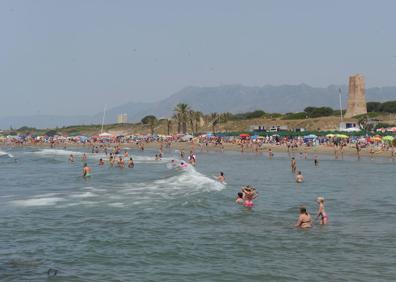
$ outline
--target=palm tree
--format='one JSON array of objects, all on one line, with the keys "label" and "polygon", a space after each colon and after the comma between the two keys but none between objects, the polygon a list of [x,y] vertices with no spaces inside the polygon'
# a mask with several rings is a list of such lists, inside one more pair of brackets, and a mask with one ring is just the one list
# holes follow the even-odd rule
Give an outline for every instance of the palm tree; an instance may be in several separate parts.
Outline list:
[{"label": "palm tree", "polygon": [[188,112],[188,120],[190,124],[192,134],[194,135],[194,127],[195,115],[195,111],[194,111],[190,109]]},{"label": "palm tree", "polygon": [[219,119],[219,115],[216,113],[212,113],[210,116],[210,122],[212,126],[212,133],[215,134],[216,125],[218,124]]},{"label": "palm tree", "polygon": [[167,135],[169,136],[172,129],[172,119],[167,119],[167,124],[166,122],[167,126]]},{"label": "palm tree", "polygon": [[198,133],[200,124],[201,122],[202,116],[203,118],[203,113],[199,111],[195,111],[194,113],[195,127],[195,133]]},{"label": "palm tree", "polygon": [[186,133],[187,131],[188,114],[190,110],[190,108],[187,104],[183,103],[180,103],[175,107],[174,112],[175,112],[174,117],[178,124],[178,133],[183,132],[181,133]]}]

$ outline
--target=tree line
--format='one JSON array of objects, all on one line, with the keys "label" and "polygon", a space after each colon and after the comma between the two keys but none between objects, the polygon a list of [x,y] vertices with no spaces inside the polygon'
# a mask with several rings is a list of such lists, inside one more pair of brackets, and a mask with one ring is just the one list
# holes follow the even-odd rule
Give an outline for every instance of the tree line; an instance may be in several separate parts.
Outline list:
[{"label": "tree line", "polygon": [[[337,116],[340,114],[340,110],[335,110],[330,107],[306,107],[303,112],[281,114],[277,113],[267,113],[261,110],[257,110],[249,112],[233,114],[229,112],[205,114],[199,111],[194,111],[188,104],[180,103],[174,108],[172,118],[159,120],[153,115],[146,116],[140,121],[144,124],[149,126],[153,135],[156,127],[160,124],[166,123],[168,135],[171,134],[173,126],[177,126],[177,133],[185,133],[189,132],[194,134],[199,132],[202,130],[207,132],[210,128],[213,133],[216,133],[216,128],[219,123],[224,123],[231,121],[261,118],[280,118],[285,120],[314,118],[330,116]],[[367,112],[392,113],[396,113],[396,101],[389,101],[384,103],[376,102],[367,102]]]}]

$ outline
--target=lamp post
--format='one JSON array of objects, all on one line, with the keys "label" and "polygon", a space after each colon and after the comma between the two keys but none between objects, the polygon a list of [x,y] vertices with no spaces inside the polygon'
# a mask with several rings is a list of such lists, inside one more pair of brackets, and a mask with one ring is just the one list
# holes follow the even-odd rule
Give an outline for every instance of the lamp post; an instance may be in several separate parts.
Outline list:
[{"label": "lamp post", "polygon": [[341,94],[342,92],[340,87],[339,90],[339,98],[340,114],[340,118],[341,122],[343,122],[343,118],[342,105]]}]

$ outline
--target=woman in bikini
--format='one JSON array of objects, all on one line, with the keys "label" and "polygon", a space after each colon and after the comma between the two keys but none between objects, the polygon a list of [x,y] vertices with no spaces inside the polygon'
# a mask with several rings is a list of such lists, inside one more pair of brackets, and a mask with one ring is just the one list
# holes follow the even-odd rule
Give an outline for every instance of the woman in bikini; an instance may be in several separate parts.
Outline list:
[{"label": "woman in bikini", "polygon": [[311,228],[312,226],[312,222],[311,217],[307,211],[305,207],[301,207],[300,210],[300,214],[297,222],[295,225],[295,227],[306,228]]}]

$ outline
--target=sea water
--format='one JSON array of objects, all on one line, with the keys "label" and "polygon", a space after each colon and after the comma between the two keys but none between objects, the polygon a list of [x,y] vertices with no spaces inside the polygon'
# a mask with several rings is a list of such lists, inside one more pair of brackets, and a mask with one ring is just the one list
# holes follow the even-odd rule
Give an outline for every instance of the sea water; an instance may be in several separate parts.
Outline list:
[{"label": "sea water", "polygon": [[[287,154],[276,154],[271,161],[264,155],[232,152],[222,153],[197,153],[198,165],[179,172],[169,166],[170,160],[178,157],[176,151],[168,151],[162,161],[154,161],[155,151],[128,150],[136,162],[133,169],[97,165],[99,158],[105,156],[88,154],[88,163],[93,169],[91,179],[82,179],[82,149],[67,150],[30,148],[12,149],[3,148],[0,163],[0,281],[288,281],[396,281],[396,196],[395,177],[396,165],[386,158],[376,160],[348,158],[344,160],[333,160],[329,157],[319,157],[319,166],[315,167],[311,157],[305,160],[296,156],[298,169],[303,172],[305,182],[297,185],[290,170],[290,160]],[[317,208],[315,201],[318,196],[323,196],[329,219],[328,226],[320,226],[317,221],[311,230],[300,230],[293,227],[298,215],[298,208],[304,204],[314,219]],[[255,185],[259,195],[252,210],[234,204],[235,197],[241,185]],[[212,178],[222,170],[225,174],[227,185],[222,185]],[[69,153],[74,154],[76,161],[72,164],[67,161]]]}]

